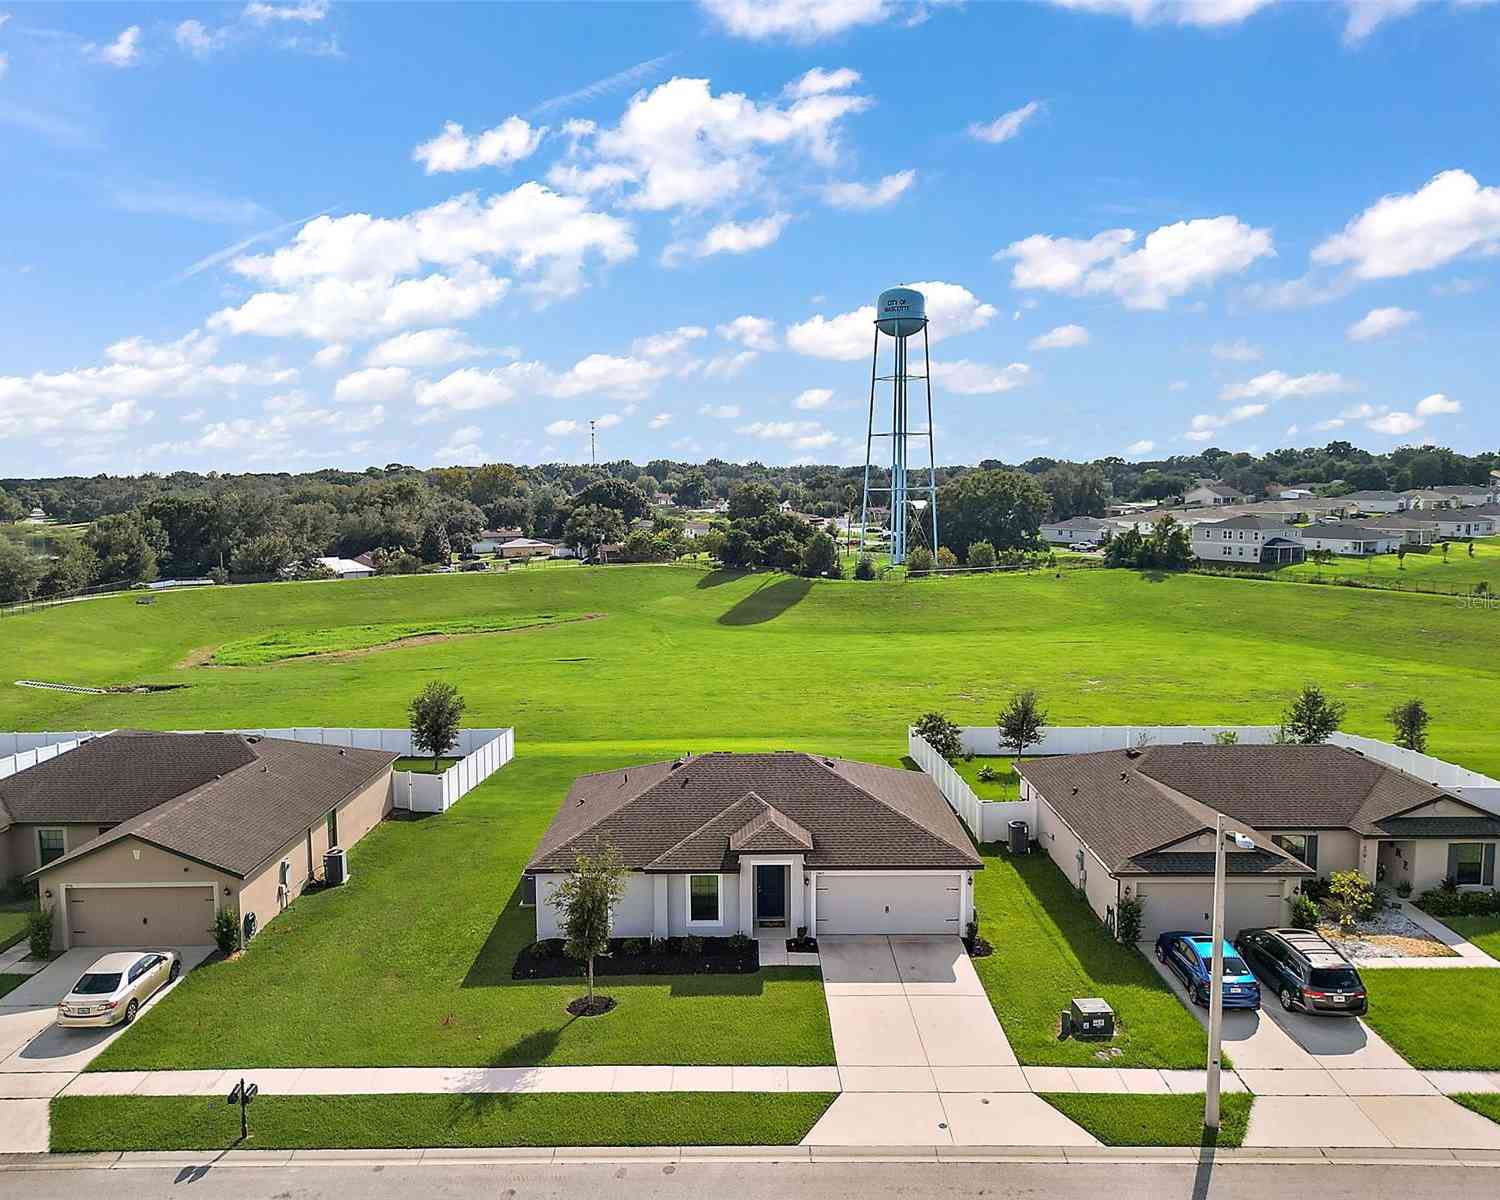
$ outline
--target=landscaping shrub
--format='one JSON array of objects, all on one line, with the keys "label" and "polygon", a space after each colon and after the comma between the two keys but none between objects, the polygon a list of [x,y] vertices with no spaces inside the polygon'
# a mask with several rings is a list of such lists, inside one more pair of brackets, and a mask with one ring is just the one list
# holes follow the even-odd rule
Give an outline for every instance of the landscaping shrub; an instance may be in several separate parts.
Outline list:
[{"label": "landscaping shrub", "polygon": [[919,546],[909,552],[906,563],[908,577],[926,576],[932,572],[934,565],[934,558],[931,552],[925,547]]},{"label": "landscaping shrub", "polygon": [[753,943],[753,939],[742,933],[736,933],[727,939],[729,949],[738,954],[742,954],[749,950]]},{"label": "landscaping shrub", "polygon": [[641,957],[649,952],[651,946],[647,938],[629,938],[623,940],[620,945],[620,952],[627,957]]},{"label": "landscaping shrub", "polygon": [[1116,913],[1116,938],[1123,943],[1131,946],[1139,940],[1143,921],[1143,903],[1138,897],[1126,897],[1120,901]]},{"label": "landscaping shrub", "polygon": [[1403,899],[1409,899],[1413,890],[1412,883],[1408,880],[1404,880],[1396,885],[1396,892],[1397,896]]},{"label": "landscaping shrub", "polygon": [[1290,916],[1290,924],[1293,928],[1312,930],[1316,928],[1320,915],[1319,906],[1307,895],[1297,895],[1292,898]]},{"label": "landscaping shrub", "polygon": [[1329,881],[1328,904],[1341,927],[1346,930],[1352,929],[1357,921],[1368,918],[1374,914],[1377,903],[1373,883],[1357,870],[1332,872]]},{"label": "landscaping shrub", "polygon": [[993,568],[996,564],[996,552],[994,547],[988,540],[981,540],[970,545],[966,559],[968,566],[975,568]]},{"label": "landscaping shrub", "polygon": [[936,566],[941,569],[950,569],[958,566],[958,557],[949,547],[943,546],[938,549],[935,560]]},{"label": "landscaping shrub", "polygon": [[[595,959],[595,976],[612,977],[639,975],[744,974],[759,970],[758,946],[752,938],[738,935],[726,938],[689,937],[665,939],[638,937],[609,940],[607,953]],[[568,954],[564,939],[546,939],[525,946],[516,957],[510,977],[517,980],[534,979],[578,978],[585,973],[585,963]]]},{"label": "landscaping shrub", "polygon": [[1323,877],[1312,877],[1303,882],[1300,889],[1303,895],[1315,902],[1320,902],[1328,897],[1331,885],[1328,879]]},{"label": "landscaping shrub", "polygon": [[867,554],[862,554],[857,561],[854,570],[854,579],[862,581],[869,581],[876,579],[877,573],[873,558]]},{"label": "landscaping shrub", "polygon": [[1001,773],[993,766],[987,764],[979,768],[977,774],[977,778],[982,782],[992,783],[1000,781],[1001,777]]},{"label": "landscaping shrub", "polygon": [[951,763],[960,756],[962,749],[959,727],[945,717],[942,713],[932,711],[922,715],[914,725],[915,732],[925,740],[946,761]]},{"label": "landscaping shrub", "polygon": [[1416,903],[1419,908],[1433,916],[1440,917],[1459,915],[1459,899],[1456,889],[1451,891],[1441,888],[1426,891],[1419,896]]},{"label": "landscaping shrub", "polygon": [[216,913],[213,925],[213,938],[220,952],[227,956],[235,951],[239,945],[239,921],[237,911],[222,908]]},{"label": "landscaping shrub", "polygon": [[26,928],[30,955],[34,958],[44,959],[51,956],[53,936],[52,914],[50,908],[43,908],[29,915]]},{"label": "landscaping shrub", "polygon": [[697,935],[686,935],[681,940],[682,954],[689,956],[697,956],[702,954],[704,949],[704,939]]}]

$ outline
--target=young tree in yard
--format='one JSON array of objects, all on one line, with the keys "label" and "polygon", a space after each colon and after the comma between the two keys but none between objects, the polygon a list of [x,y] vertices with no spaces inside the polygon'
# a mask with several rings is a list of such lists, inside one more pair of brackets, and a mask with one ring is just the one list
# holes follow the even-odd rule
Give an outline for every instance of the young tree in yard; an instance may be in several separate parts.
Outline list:
[{"label": "young tree in yard", "polygon": [[430,682],[410,702],[408,707],[413,745],[415,749],[432,754],[435,770],[438,759],[457,743],[460,719],[467,705],[452,684],[435,680]]},{"label": "young tree in yard", "polygon": [[914,725],[914,731],[928,743],[944,760],[951,763],[961,755],[962,749],[959,728],[941,713],[933,711],[923,715]]},{"label": "young tree in yard", "polygon": [[1412,698],[1393,707],[1387,715],[1395,728],[1395,744],[1403,748],[1418,752],[1425,752],[1427,741],[1427,727],[1431,718],[1421,698]]},{"label": "young tree in yard", "polygon": [[832,538],[824,532],[819,532],[812,537],[802,549],[799,574],[808,577],[825,576],[837,579],[841,573],[837,548]]},{"label": "young tree in yard", "polygon": [[1283,714],[1279,731],[1280,740],[1293,744],[1312,745],[1326,742],[1329,736],[1338,729],[1347,709],[1343,703],[1329,698],[1318,685],[1308,683]]},{"label": "young tree in yard", "polygon": [[1014,694],[996,720],[1001,744],[1014,750],[1017,760],[1023,755],[1026,747],[1040,741],[1047,718],[1046,712],[1040,705],[1035,690],[1028,689]]},{"label": "young tree in yard", "polygon": [[567,954],[587,963],[587,1007],[583,1015],[593,1015],[597,1011],[594,990],[594,959],[608,950],[612,908],[624,897],[627,874],[618,851],[611,845],[595,854],[579,853],[572,869],[552,893],[553,902],[558,912]]}]

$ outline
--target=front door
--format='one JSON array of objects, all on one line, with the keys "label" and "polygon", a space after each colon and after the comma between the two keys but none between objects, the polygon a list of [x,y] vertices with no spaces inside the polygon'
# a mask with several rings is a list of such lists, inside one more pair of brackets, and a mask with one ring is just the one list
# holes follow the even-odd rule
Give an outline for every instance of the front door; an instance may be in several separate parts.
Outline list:
[{"label": "front door", "polygon": [[787,918],[786,909],[786,882],[787,868],[782,865],[756,865],[755,871],[756,925],[785,927]]}]

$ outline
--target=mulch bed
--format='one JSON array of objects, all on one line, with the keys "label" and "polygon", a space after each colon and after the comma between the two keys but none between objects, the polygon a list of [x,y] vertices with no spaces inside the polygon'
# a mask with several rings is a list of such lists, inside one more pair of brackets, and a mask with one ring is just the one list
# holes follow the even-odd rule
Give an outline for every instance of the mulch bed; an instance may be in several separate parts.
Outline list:
[{"label": "mulch bed", "polygon": [[[595,976],[725,974],[754,973],[759,970],[758,944],[751,938],[747,945],[736,947],[729,938],[702,938],[702,949],[694,954],[684,951],[682,938],[670,938],[658,944],[656,953],[648,948],[642,953],[626,953],[625,942],[634,943],[643,939],[612,939],[610,954],[595,959]],[[524,947],[518,955],[512,970],[512,979],[519,980],[582,977],[586,972],[586,963],[566,955],[563,939],[549,939]]]},{"label": "mulch bed", "polygon": [[617,1002],[612,996],[596,995],[591,1003],[587,997],[581,997],[569,1003],[566,1008],[569,1013],[576,1017],[590,1017],[603,1015],[613,1010],[617,1006]]}]

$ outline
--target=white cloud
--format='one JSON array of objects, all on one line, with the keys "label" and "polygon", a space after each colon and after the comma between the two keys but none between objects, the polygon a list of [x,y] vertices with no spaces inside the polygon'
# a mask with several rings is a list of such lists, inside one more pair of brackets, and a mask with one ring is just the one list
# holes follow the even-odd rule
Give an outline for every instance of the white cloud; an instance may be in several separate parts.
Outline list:
[{"label": "white cloud", "polygon": [[1213,28],[1240,23],[1261,9],[1272,5],[1277,0],[1050,0],[1057,6],[1081,11],[1126,16],[1134,23],[1142,25],[1160,23]]},{"label": "white cloud", "polygon": [[481,427],[474,425],[465,425],[452,431],[444,444],[433,451],[433,459],[434,463],[470,465],[482,462],[485,457],[479,444],[483,434]]},{"label": "white cloud", "polygon": [[1030,348],[1035,350],[1069,348],[1087,345],[1091,337],[1085,327],[1075,324],[1067,324],[1055,328],[1031,340]]},{"label": "white cloud", "polygon": [[1021,107],[1008,112],[989,122],[973,122],[968,127],[968,135],[977,140],[993,144],[1003,143],[1015,137],[1026,123],[1041,110],[1042,104],[1038,101],[1031,101]]},{"label": "white cloud", "polygon": [[1419,315],[1413,311],[1397,307],[1383,307],[1370,310],[1364,317],[1350,325],[1345,333],[1350,341],[1368,341],[1386,336],[1401,329],[1415,321]]},{"label": "white cloud", "polygon": [[678,354],[685,350],[695,341],[706,337],[707,331],[703,326],[684,325],[668,331],[635,339],[632,343],[632,353],[648,359],[670,357]]},{"label": "white cloud", "polygon": [[1111,229],[1086,240],[1035,235],[1013,243],[994,257],[1016,259],[1011,282],[1015,287],[1081,294],[1104,293],[1115,295],[1130,309],[1165,309],[1171,299],[1208,284],[1225,275],[1240,272],[1261,257],[1275,255],[1269,230],[1251,228],[1232,215],[1186,221],[1160,227],[1148,235],[1138,249],[1126,251],[1138,237],[1134,229]]},{"label": "white cloud", "polygon": [[963,395],[976,395],[1002,393],[1023,385],[1029,376],[1031,367],[1023,363],[1012,363],[1002,367],[978,363],[965,359],[948,362],[932,362],[931,371],[934,383],[951,392]]},{"label": "white cloud", "polygon": [[546,126],[534,127],[518,116],[510,116],[499,125],[471,136],[457,122],[445,122],[442,133],[414,148],[412,158],[422,164],[427,175],[469,170],[481,167],[508,167],[531,156],[538,148],[547,132]]},{"label": "white cloud", "polygon": [[1342,231],[1319,244],[1310,255],[1315,263],[1325,266],[1346,265],[1352,277],[1363,280],[1399,277],[1438,267],[1474,250],[1491,253],[1500,248],[1500,187],[1481,187],[1473,176],[1462,170],[1449,170],[1437,175],[1415,193],[1385,196],[1349,222]]},{"label": "white cloud", "polygon": [[860,82],[862,77],[858,71],[846,67],[830,70],[814,67],[785,87],[784,93],[796,100],[832,92],[846,91]]},{"label": "white cloud", "polygon": [[1242,337],[1233,341],[1223,341],[1215,343],[1211,348],[1211,353],[1214,357],[1225,361],[1240,362],[1259,361],[1263,355],[1261,348],[1252,344]]},{"label": "white cloud", "polygon": [[304,0],[300,2],[285,4],[266,3],[261,0],[251,0],[241,14],[247,20],[262,24],[277,22],[311,24],[322,21],[326,17],[329,5],[325,0]]},{"label": "white cloud", "polygon": [[728,33],[752,40],[783,39],[800,43],[807,43],[842,33],[858,26],[882,23],[889,18],[894,7],[892,0],[700,0],[700,4]]},{"label": "white cloud", "polygon": [[85,53],[96,62],[119,68],[126,68],[136,65],[140,60],[141,53],[140,48],[141,28],[137,25],[132,25],[122,31],[113,42],[102,46],[91,43],[85,47]]},{"label": "white cloud", "polygon": [[212,30],[196,19],[188,19],[179,23],[174,30],[174,40],[180,48],[196,57],[205,58],[220,50],[227,44],[228,38],[227,32],[223,29]]},{"label": "white cloud", "polygon": [[719,405],[706,405],[699,409],[700,414],[722,420],[731,420],[739,418],[741,414],[741,407],[736,404],[723,404]]},{"label": "white cloud", "polygon": [[1265,414],[1269,409],[1269,403],[1251,403],[1239,405],[1222,414],[1197,414],[1192,418],[1191,427],[1194,432],[1213,432],[1226,426],[1243,422]]},{"label": "white cloud", "polygon": [[714,226],[700,239],[673,242],[663,251],[662,259],[663,265],[673,265],[686,257],[705,258],[721,253],[744,254],[767,247],[777,240],[791,219],[790,215],[778,213],[747,222],[726,221]]},{"label": "white cloud", "polygon": [[1336,372],[1315,372],[1293,377],[1278,369],[1261,374],[1243,383],[1227,385],[1219,392],[1223,400],[1250,399],[1263,399],[1276,400],[1297,399],[1346,391],[1352,388],[1352,383]]},{"label": "white cloud", "polygon": [[714,379],[731,379],[737,377],[755,361],[758,356],[755,351],[745,350],[737,353],[716,355],[703,364],[702,371],[705,378]]},{"label": "white cloud", "polygon": [[1347,44],[1357,43],[1367,37],[1377,28],[1386,22],[1409,14],[1421,4],[1424,0],[1347,0],[1347,17],[1343,36]]},{"label": "white cloud", "polygon": [[1415,408],[1416,415],[1423,418],[1433,416],[1455,414],[1462,411],[1461,402],[1452,399],[1441,393],[1436,393],[1426,397],[1419,401]]},{"label": "white cloud", "polygon": [[441,366],[485,355],[488,351],[471,343],[462,331],[447,326],[433,329],[402,333],[381,342],[371,349],[366,357],[366,364],[373,367],[391,366],[406,367]]},{"label": "white cloud", "polygon": [[550,436],[566,436],[578,432],[580,428],[579,422],[571,419],[558,419],[545,426],[544,432]]},{"label": "white cloud", "polygon": [[729,322],[716,326],[716,333],[723,339],[740,344],[751,350],[770,351],[779,348],[775,332],[775,322],[766,318],[743,314]]},{"label": "white cloud", "polygon": [[[829,318],[818,315],[788,328],[786,338],[789,347],[805,355],[842,361],[855,361],[870,354],[873,343],[874,305],[866,305],[856,310]],[[984,328],[998,312],[993,305],[980,302],[968,289],[953,283],[928,281],[909,285],[926,295],[930,342],[937,343],[943,339]]]},{"label": "white cloud", "polygon": [[652,417],[648,422],[648,428],[652,430],[659,430],[667,427],[672,423],[673,417],[671,413],[665,412],[659,412]]},{"label": "white cloud", "polygon": [[1408,412],[1392,411],[1371,420],[1367,423],[1367,428],[1374,432],[1395,436],[1403,436],[1419,429],[1424,424],[1423,419]]},{"label": "white cloud", "polygon": [[0,51],[0,79],[4,78],[9,68],[9,62],[8,55]]},{"label": "white cloud", "polygon": [[825,388],[810,388],[801,392],[793,401],[795,407],[802,410],[819,410],[827,406],[833,397],[833,390]]},{"label": "white cloud", "polygon": [[550,383],[549,393],[559,399],[591,394],[600,394],[623,398],[638,397],[648,394],[657,381],[667,375],[667,369],[657,363],[629,357],[592,354],[580,360]]},{"label": "white cloud", "polygon": [[557,186],[584,191],[606,187],[627,188],[626,205],[653,212],[679,208],[702,210],[725,200],[739,200],[759,190],[774,152],[790,163],[804,157],[826,166],[836,162],[843,120],[870,107],[870,98],[844,92],[827,91],[782,103],[774,99],[759,103],[737,92],[712,93],[709,80],[678,77],[634,96],[617,126],[599,131],[587,146],[578,145],[579,163],[549,176]]},{"label": "white cloud", "polygon": [[335,385],[334,400],[340,404],[360,403],[364,404],[390,402],[402,399],[411,391],[412,375],[406,368],[397,366],[363,368],[344,376]]},{"label": "white cloud", "polygon": [[1127,453],[1136,456],[1142,456],[1151,453],[1155,448],[1155,442],[1148,439],[1141,439],[1130,444],[1127,448]]},{"label": "white cloud", "polygon": [[525,376],[525,371],[517,372],[514,363],[511,367],[486,370],[475,368],[461,368],[433,383],[425,383],[418,387],[416,395],[418,406],[430,409],[445,409],[456,412],[468,412],[509,403],[516,395],[513,379]]},{"label": "white cloud", "polygon": [[823,448],[836,442],[836,436],[818,422],[801,420],[768,422],[760,421],[737,427],[735,433],[761,440],[783,441],[793,449],[804,450]]},{"label": "white cloud", "polygon": [[349,357],[349,346],[339,343],[335,343],[326,346],[317,351],[312,358],[312,365],[322,369],[330,369],[341,365]]},{"label": "white cloud", "polygon": [[832,207],[849,210],[869,210],[889,205],[910,189],[916,178],[916,170],[908,169],[885,176],[871,185],[855,181],[839,182],[827,185],[823,190],[824,199]]}]

